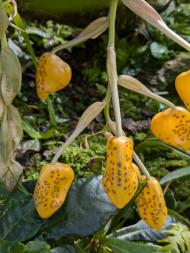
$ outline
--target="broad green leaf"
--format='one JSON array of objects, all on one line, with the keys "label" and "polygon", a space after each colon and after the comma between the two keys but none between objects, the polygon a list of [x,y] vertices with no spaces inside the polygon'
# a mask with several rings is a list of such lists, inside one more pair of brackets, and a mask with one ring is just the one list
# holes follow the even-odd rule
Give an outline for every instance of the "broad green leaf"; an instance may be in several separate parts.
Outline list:
[{"label": "broad green leaf", "polygon": [[80,252],[76,246],[75,245],[71,245],[67,244],[68,245],[62,245],[64,246],[57,247],[51,250],[51,253],[78,253]]},{"label": "broad green leaf", "polygon": [[141,152],[141,150],[142,150],[146,147],[157,147],[157,146],[161,147],[166,148],[168,149],[176,152],[182,156],[183,156],[190,159],[190,155],[187,154],[182,151],[181,151],[166,144],[165,143],[158,140],[159,141],[155,140],[156,141],[152,140],[149,140],[148,138],[148,141],[145,141],[139,144],[135,147],[135,150],[137,154]]},{"label": "broad green leaf", "polygon": [[[55,248],[51,250],[51,253],[84,253],[78,248],[77,248],[76,244],[70,245],[72,244],[62,244],[64,245]],[[83,241],[77,244],[79,245],[81,249],[83,249],[85,253],[91,253],[93,248],[93,245],[89,244],[87,241]]]},{"label": "broad green leaf", "polygon": [[23,129],[29,136],[35,139],[37,139],[41,138],[41,134],[40,136],[39,133],[35,131],[35,130],[26,119],[22,119]]},{"label": "broad green leaf", "polygon": [[20,242],[28,240],[36,234],[41,226],[45,223],[46,219],[41,219],[37,213],[34,204],[33,195],[29,195],[24,199],[22,199],[13,204],[10,210],[1,218],[0,223],[0,240],[20,241]]},{"label": "broad green leaf", "polygon": [[172,181],[179,180],[189,180],[190,178],[190,166],[188,167],[187,167],[173,171],[168,174],[162,178],[161,178],[160,182],[159,180],[160,185],[164,185],[165,184],[169,181],[172,180]]},{"label": "broad green leaf", "polygon": [[168,55],[169,51],[168,48],[164,45],[160,43],[156,42],[152,42],[154,43],[151,43],[150,47],[151,53],[156,59],[166,59],[164,58]]},{"label": "broad green leaf", "polygon": [[110,249],[113,250],[114,253],[150,253],[158,253],[159,246],[151,246],[138,243],[131,242],[125,241],[115,238],[107,238],[103,240],[104,245]]},{"label": "broad green leaf", "polygon": [[0,244],[0,252],[3,253],[21,253],[22,251],[25,247],[26,246],[17,241],[1,241]]},{"label": "broad green leaf", "polygon": [[[9,200],[8,204],[5,209],[6,212],[15,202],[16,202],[26,197],[26,194],[18,188],[17,187],[17,191],[16,189],[13,194]],[[0,200],[4,199],[5,200],[2,203],[2,207],[3,207],[7,200],[8,200],[10,194],[11,193],[6,191],[4,195],[4,191],[5,189],[1,181],[0,184]],[[4,198],[2,197],[4,196]],[[2,208],[0,209],[2,210]]]},{"label": "broad green leaf", "polygon": [[89,236],[93,234],[98,231],[102,227],[104,223],[104,219],[109,217],[112,214],[118,213],[119,209],[116,208],[109,199],[103,189],[102,184],[102,175],[97,177],[90,177],[81,179],[73,182],[70,188],[65,202],[61,208],[53,215],[48,219],[46,224],[39,231],[40,235],[44,230],[47,235],[46,240],[51,241],[59,238],[62,234],[70,236],[74,238],[79,238]]},{"label": "broad green leaf", "polygon": [[17,241],[1,241],[0,244],[0,252],[3,253],[50,253],[51,247],[48,245],[44,242],[37,241],[33,241],[29,242],[25,245]]},{"label": "broad green leaf", "polygon": [[[35,67],[37,67],[37,63],[35,55],[31,44],[27,33],[23,32],[21,32],[22,37],[23,36],[26,43],[31,56],[34,63]],[[23,22],[19,14],[17,12],[17,14],[14,18],[13,20],[17,26],[23,30],[25,30],[25,27]],[[11,4],[6,1],[4,3],[7,13],[10,15],[12,11],[13,7]]]},{"label": "broad green leaf", "polygon": [[166,237],[166,234],[161,233],[162,230],[166,230],[170,228],[172,226],[168,226],[168,223],[175,223],[180,222],[184,224],[185,224],[184,219],[181,219],[174,211],[173,215],[167,215],[167,217],[161,229],[161,230],[158,231],[152,228],[142,220],[141,220],[137,223],[135,225],[129,226],[128,227],[117,230],[114,234],[109,234],[111,235],[107,236],[108,238],[115,237],[121,240],[128,241],[145,241],[158,242],[156,241]]},{"label": "broad green leaf", "polygon": [[173,191],[172,191],[168,188],[164,196],[166,203],[167,208],[174,210],[175,210],[176,206],[176,199],[175,199]]},{"label": "broad green leaf", "polygon": [[190,197],[188,197],[184,202],[180,202],[177,206],[175,211],[179,213],[186,209],[190,207]]},{"label": "broad green leaf", "polygon": [[22,252],[23,253],[50,253],[51,248],[49,248],[51,247],[44,242],[38,241],[30,241],[32,242],[28,242],[25,248]]}]

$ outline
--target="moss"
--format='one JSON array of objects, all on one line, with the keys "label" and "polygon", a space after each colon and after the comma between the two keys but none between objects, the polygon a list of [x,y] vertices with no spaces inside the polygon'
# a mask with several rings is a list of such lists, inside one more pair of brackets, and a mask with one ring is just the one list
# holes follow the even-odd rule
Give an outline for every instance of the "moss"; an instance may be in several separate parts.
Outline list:
[{"label": "moss", "polygon": [[74,144],[69,146],[65,151],[63,156],[60,159],[61,162],[69,164],[71,166],[75,173],[75,179],[78,179],[84,177],[90,176],[94,176],[95,174],[91,171],[89,169],[87,165],[91,158],[93,157],[100,156],[104,158],[105,158],[103,162],[102,171],[104,171],[106,164],[106,141],[105,137],[101,135],[102,134],[89,137],[88,140],[89,148],[85,148],[85,138],[88,134],[83,134],[79,136],[78,136]]},{"label": "moss", "polygon": [[48,162],[44,161],[39,153],[36,153],[34,154],[30,157],[29,163],[25,170],[24,171],[25,177],[26,177],[23,181],[29,180],[36,179],[39,177],[39,174],[43,166],[44,165]]},{"label": "moss", "polygon": [[147,134],[142,132],[137,132],[134,138],[134,141],[136,145],[140,142],[144,141],[147,137]]},{"label": "moss", "polygon": [[[59,162],[66,163],[64,164],[69,164],[75,173],[75,179],[91,176],[93,176],[96,174],[90,170],[87,165],[92,157],[100,157],[104,158],[102,166],[102,174],[104,170],[106,165],[106,145],[107,139],[101,134],[92,136],[88,138],[89,149],[85,147],[85,138],[88,134],[83,134],[78,136],[74,143],[69,146],[64,152],[64,155],[60,157]],[[42,158],[42,157],[39,153],[33,154],[30,158],[29,163],[25,171],[25,181],[38,178],[40,172],[43,165],[51,161],[53,157],[53,152],[60,146],[56,145],[46,145],[47,156]],[[53,139],[61,140],[62,133],[55,131]]]},{"label": "moss", "polygon": [[180,201],[183,201],[187,199],[190,195],[190,184],[189,180],[181,181],[178,180],[176,181],[170,185],[171,190],[173,191],[176,199]]}]

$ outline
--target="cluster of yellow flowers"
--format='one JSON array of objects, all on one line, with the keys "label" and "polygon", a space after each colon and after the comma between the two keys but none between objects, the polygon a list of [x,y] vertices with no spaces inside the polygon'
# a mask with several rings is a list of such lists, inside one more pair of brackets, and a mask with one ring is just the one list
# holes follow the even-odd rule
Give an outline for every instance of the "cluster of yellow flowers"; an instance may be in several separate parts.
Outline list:
[{"label": "cluster of yellow flowers", "polygon": [[[133,147],[133,142],[130,138],[122,136],[123,137],[113,137],[107,140],[107,165],[102,180],[103,188],[109,198],[118,208],[122,208],[134,197],[138,187],[138,179],[145,180],[146,177],[140,174],[138,167],[132,163]],[[43,218],[49,217],[56,211],[57,211],[64,202],[69,188],[74,178],[74,173],[70,166],[65,164],[57,163],[55,164],[46,164],[42,169],[35,189],[34,198],[36,208],[39,214]],[[174,107],[166,110],[154,116],[151,123],[151,131],[161,140],[171,145],[182,148],[186,151],[190,146],[190,123],[190,113],[185,109],[181,107]],[[65,87],[69,82],[71,78],[71,70],[68,64],[61,60],[58,56],[46,53],[41,56],[37,70],[36,80],[38,96],[42,99],[46,99],[49,94]],[[157,230],[161,228],[167,216],[167,209],[162,189],[158,181],[154,177],[150,177],[146,186],[138,196],[136,200],[139,214],[144,221],[152,227]],[[190,109],[190,105],[188,102],[186,89],[189,89],[188,83],[190,80],[190,71],[180,74],[176,79],[176,88],[178,92],[188,109]],[[182,87],[181,83],[185,84]]]},{"label": "cluster of yellow flowers", "polygon": [[[134,196],[137,191],[138,185],[138,176],[142,181],[147,177],[141,176],[138,167],[132,163],[133,145],[133,141],[127,137],[113,137],[108,140],[107,145],[107,165],[103,177],[102,181],[104,190],[112,202],[119,208],[123,208]],[[161,186],[155,178],[151,177],[148,181],[146,186],[139,195],[137,199],[137,205],[141,218],[148,224],[155,229],[158,230],[162,227],[167,215],[167,209],[162,190]]]}]

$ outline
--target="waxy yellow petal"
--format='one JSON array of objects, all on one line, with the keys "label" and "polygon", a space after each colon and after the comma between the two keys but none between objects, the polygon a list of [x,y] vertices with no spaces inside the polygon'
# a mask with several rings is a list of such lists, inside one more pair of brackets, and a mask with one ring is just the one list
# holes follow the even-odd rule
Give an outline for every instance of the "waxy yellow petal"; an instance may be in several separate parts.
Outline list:
[{"label": "waxy yellow petal", "polygon": [[189,149],[190,145],[190,113],[185,109],[181,107],[176,107],[176,109],[175,110],[170,108],[166,110],[155,115],[152,120],[151,125],[151,129],[154,135],[160,139],[161,140],[171,145],[182,148],[185,152]]},{"label": "waxy yellow petal", "polygon": [[57,91],[62,89],[68,85],[71,79],[71,69],[69,65],[56,55],[50,55],[50,53],[44,53],[40,58],[37,69],[36,76],[36,81],[37,93],[39,97],[43,100],[45,100],[49,94]]},{"label": "waxy yellow petal", "polygon": [[160,230],[167,216],[167,209],[162,189],[159,183],[156,178],[152,177],[147,181],[147,185],[139,195],[137,199],[137,206],[139,213],[140,217],[150,226],[157,230]]},{"label": "waxy yellow petal", "polygon": [[35,206],[39,215],[43,218],[48,218],[60,208],[64,202],[68,191],[71,184],[74,178],[74,173],[72,169],[69,165],[61,163],[57,163],[54,165],[48,164],[44,165],[41,171],[37,182],[36,185],[34,193],[34,200]]},{"label": "waxy yellow petal", "polygon": [[104,190],[110,199],[118,208],[122,208],[131,200],[135,193],[137,189],[138,185],[138,181],[137,176],[132,166],[133,141],[130,138],[122,136],[123,137],[116,137],[110,138],[107,142],[107,165],[103,177],[102,182]]},{"label": "waxy yellow petal", "polygon": [[178,93],[180,97],[184,103],[187,109],[190,111],[190,70],[186,71],[188,72],[184,72],[177,76],[176,80],[175,81],[175,86]]},{"label": "waxy yellow petal", "polygon": [[139,169],[137,165],[133,163],[132,162],[132,166],[137,176],[140,177],[141,174]]}]

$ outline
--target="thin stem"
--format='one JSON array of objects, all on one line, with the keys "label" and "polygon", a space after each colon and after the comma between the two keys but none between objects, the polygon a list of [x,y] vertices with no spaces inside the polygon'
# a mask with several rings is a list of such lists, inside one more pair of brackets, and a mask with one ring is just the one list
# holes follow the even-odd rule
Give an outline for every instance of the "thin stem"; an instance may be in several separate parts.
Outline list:
[{"label": "thin stem", "polygon": [[114,112],[115,116],[116,126],[117,137],[121,137],[122,135],[122,128],[121,117],[119,100],[117,82],[117,75],[116,56],[114,47],[115,43],[115,23],[118,0],[112,0],[111,2],[109,14],[109,37],[107,51],[107,70],[109,83],[113,101]]},{"label": "thin stem", "polygon": [[107,123],[111,121],[109,114],[109,106],[111,98],[111,94],[109,85],[108,84],[107,91],[107,95],[106,93],[107,99],[107,103],[104,109],[104,115],[106,120],[106,124]]},{"label": "thin stem", "polygon": [[[87,125],[85,125],[81,124],[80,119],[79,122],[75,130],[65,143],[61,146],[59,150],[52,160],[51,163],[53,165],[55,164],[61,155],[64,151],[71,143],[82,131]],[[92,37],[97,34],[98,34],[103,30],[102,26],[100,27],[91,33],[85,36],[81,37],[79,37],[69,42],[55,48],[51,53],[51,54],[55,54],[58,50],[71,46],[73,46],[87,39]],[[113,30],[115,20],[117,4],[118,0],[112,0],[109,15],[109,23],[111,24],[113,18],[113,24],[111,30],[114,31],[110,33],[115,34],[115,27]],[[106,95],[102,102],[102,103],[105,104],[104,108],[107,104],[109,100],[110,102],[110,91],[108,87]],[[115,62],[115,69],[114,82],[116,85],[117,87],[117,79],[116,64],[116,60]],[[113,35],[111,35],[111,37],[113,40],[114,41]],[[108,67],[108,70],[109,68],[111,72],[112,70],[113,69]],[[109,24],[103,24],[107,26]],[[122,136],[122,132],[121,130],[121,135],[119,136]],[[79,126],[80,124],[80,128]]]},{"label": "thin stem", "polygon": [[115,26],[116,12],[117,8],[118,0],[112,0],[110,5],[109,16],[109,34],[108,47],[114,47],[115,43]]},{"label": "thin stem", "polygon": [[123,218],[124,215],[129,209],[133,204],[135,200],[144,189],[146,187],[147,183],[147,181],[145,181],[145,182],[138,192],[136,192],[136,193],[128,204],[121,209],[118,215],[114,216],[114,219],[112,225],[107,234],[111,234],[115,233],[118,228],[124,223],[119,221]]},{"label": "thin stem", "polygon": [[80,252],[78,253],[86,253],[85,250],[82,249],[79,244],[82,240],[80,239],[75,243],[77,244],[75,244],[77,248],[78,248]]},{"label": "thin stem", "polygon": [[[21,183],[20,184],[19,180],[17,184],[21,187],[19,187],[21,191],[23,191],[27,196],[29,194],[27,190],[23,187]],[[11,174],[17,183],[17,180],[15,176],[11,170],[10,167],[7,167]],[[20,176],[19,178],[21,178]],[[22,177],[22,174],[21,175]]]},{"label": "thin stem", "polygon": [[77,37],[74,39],[62,45],[56,47],[52,50],[50,54],[53,55],[58,51],[62,49],[74,46],[95,36],[98,34],[99,34],[103,31],[108,27],[108,23],[105,23],[98,28],[92,32],[86,35],[81,37]]},{"label": "thin stem", "polygon": [[112,233],[115,233],[123,224],[128,218],[132,212],[133,210],[133,208],[125,218],[126,219],[122,220],[122,222],[114,229]]},{"label": "thin stem", "polygon": [[174,110],[176,110],[176,107],[173,103],[166,99],[156,94],[152,93],[150,94],[148,94],[146,95],[158,101],[167,105]]},{"label": "thin stem", "polygon": [[[102,105],[105,106],[99,111],[97,111],[97,114],[92,114],[90,118],[89,116],[88,119],[88,123],[83,124],[83,122],[79,120],[79,121],[75,130],[67,140],[59,149],[57,153],[53,158],[51,162],[52,165],[54,165],[65,150],[75,139],[83,130],[101,111],[105,107],[108,102],[110,95],[108,89],[105,97],[102,101]],[[89,108],[86,109],[86,110],[81,117],[81,118],[83,117],[85,113]],[[89,117],[90,119],[90,121],[89,122]],[[91,106],[93,106],[92,104]]]},{"label": "thin stem", "polygon": [[133,149],[133,158],[139,167],[148,179],[150,179],[151,176],[150,175],[146,168],[140,159],[137,155]]},{"label": "thin stem", "polygon": [[121,117],[120,106],[119,102],[118,87],[116,86],[113,91],[112,93],[112,97],[114,110],[116,125],[116,131],[117,137],[119,137],[123,136],[122,125]]}]

